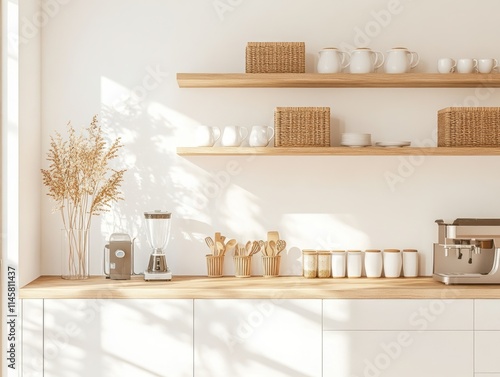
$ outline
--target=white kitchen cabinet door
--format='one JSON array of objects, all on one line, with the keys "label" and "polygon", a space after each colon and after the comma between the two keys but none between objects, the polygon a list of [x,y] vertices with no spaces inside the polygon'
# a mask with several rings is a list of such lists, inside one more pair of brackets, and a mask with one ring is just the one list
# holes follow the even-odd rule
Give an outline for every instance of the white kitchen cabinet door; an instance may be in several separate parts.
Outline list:
[{"label": "white kitchen cabinet door", "polygon": [[500,331],[476,331],[474,340],[475,350],[475,373],[500,373],[500,360],[499,355],[500,335]]},{"label": "white kitchen cabinet door", "polygon": [[450,293],[442,299],[365,299],[361,300],[349,299],[330,299],[324,300],[323,308],[324,322],[324,330],[404,330],[415,331],[438,330],[473,330],[473,300],[464,300],[450,299],[445,297],[452,297]]},{"label": "white kitchen cabinet door", "polygon": [[[22,370],[19,376],[28,377],[43,377],[43,299],[23,299],[21,303],[22,327],[21,325],[22,339]],[[7,343],[7,350],[9,349],[8,342]]]},{"label": "white kitchen cabinet door", "polygon": [[375,377],[379,376],[388,377],[441,377],[445,376],[462,377],[473,377],[473,331],[408,331],[324,331],[323,366],[323,376],[348,377]]},{"label": "white kitchen cabinet door", "polygon": [[194,310],[195,352],[194,358],[195,377],[253,377],[257,376],[288,377],[320,377],[322,373],[321,351],[322,347],[321,299],[283,299],[277,300],[241,299],[224,299],[222,300],[195,300]]},{"label": "white kitchen cabinet door", "polygon": [[500,300],[496,299],[475,299],[474,302],[474,310],[475,314],[474,319],[474,330],[500,330]]},{"label": "white kitchen cabinet door", "polygon": [[44,341],[45,377],[108,377],[123,376],[146,377],[171,376],[187,377],[193,375],[193,300],[141,299],[45,299]]}]

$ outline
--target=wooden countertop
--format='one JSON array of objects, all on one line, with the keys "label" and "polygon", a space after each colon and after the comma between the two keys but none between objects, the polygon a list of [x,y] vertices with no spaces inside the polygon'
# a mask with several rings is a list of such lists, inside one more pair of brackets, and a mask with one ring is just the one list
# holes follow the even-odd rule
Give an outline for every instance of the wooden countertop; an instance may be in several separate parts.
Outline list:
[{"label": "wooden countertop", "polygon": [[133,298],[202,299],[256,298],[275,299],[309,298],[314,299],[341,298],[368,299],[447,299],[500,298],[500,285],[455,285],[447,286],[428,277],[390,279],[386,278],[372,279],[366,278],[352,279],[306,279],[300,276],[294,276],[271,278],[256,277],[246,278],[227,277],[217,278],[210,278],[203,276],[174,276],[173,280],[168,282],[145,282],[141,276],[135,276],[130,280],[110,280],[100,276],[91,277],[86,280],[64,280],[57,276],[42,276],[20,289],[20,298],[25,299],[35,298],[40,299],[96,298],[111,299]]}]

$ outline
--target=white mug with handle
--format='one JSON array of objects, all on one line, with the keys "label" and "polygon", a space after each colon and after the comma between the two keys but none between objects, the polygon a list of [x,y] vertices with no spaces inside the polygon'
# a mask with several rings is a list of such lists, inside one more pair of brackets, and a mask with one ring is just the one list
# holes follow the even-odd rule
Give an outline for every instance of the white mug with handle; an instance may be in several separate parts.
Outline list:
[{"label": "white mug with handle", "polygon": [[195,138],[196,146],[201,147],[210,147],[214,145],[221,135],[221,131],[218,127],[206,126],[197,126],[195,134]]},{"label": "white mug with handle", "polygon": [[253,126],[250,133],[249,140],[249,145],[252,147],[263,147],[267,146],[274,135],[274,129],[270,127],[266,126]]},{"label": "white mug with handle", "polygon": [[237,126],[226,126],[223,132],[221,141],[221,145],[227,147],[236,147],[240,146],[243,141],[247,138],[248,134],[248,129],[243,127]]}]

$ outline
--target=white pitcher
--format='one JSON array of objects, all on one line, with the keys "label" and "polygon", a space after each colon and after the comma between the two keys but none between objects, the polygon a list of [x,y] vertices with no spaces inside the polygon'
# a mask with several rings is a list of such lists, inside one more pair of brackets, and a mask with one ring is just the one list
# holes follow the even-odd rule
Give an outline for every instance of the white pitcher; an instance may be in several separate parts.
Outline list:
[{"label": "white pitcher", "polygon": [[263,147],[267,146],[274,135],[274,129],[270,127],[266,126],[253,126],[250,133],[249,140],[249,145],[252,147]]},{"label": "white pitcher", "polygon": [[398,47],[387,51],[387,58],[385,61],[385,73],[408,73],[411,69],[416,67],[419,62],[419,56],[416,52],[410,51],[407,49],[402,47]]},{"label": "white pitcher", "polygon": [[351,52],[350,57],[350,73],[369,73],[373,72],[378,68],[384,63],[384,56],[381,52],[377,51],[373,51],[368,48],[357,48]]},{"label": "white pitcher", "polygon": [[221,141],[221,145],[227,147],[235,147],[240,146],[243,141],[245,140],[248,135],[248,129],[243,127],[237,126],[226,126],[224,129]]},{"label": "white pitcher", "polygon": [[342,69],[346,68],[349,64],[350,57],[348,53],[341,51],[336,48],[323,48],[319,53],[319,58],[317,68],[318,73],[338,73],[342,71]]},{"label": "white pitcher", "polygon": [[195,138],[196,146],[203,147],[210,147],[214,145],[216,141],[220,138],[221,132],[218,127],[206,126],[197,126],[195,134]]}]

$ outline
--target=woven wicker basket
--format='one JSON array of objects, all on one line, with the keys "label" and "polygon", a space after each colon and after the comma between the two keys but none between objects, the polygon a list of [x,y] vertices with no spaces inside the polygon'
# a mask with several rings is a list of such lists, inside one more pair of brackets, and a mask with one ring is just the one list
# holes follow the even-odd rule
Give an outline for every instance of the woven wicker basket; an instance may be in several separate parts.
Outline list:
[{"label": "woven wicker basket", "polygon": [[248,42],[246,49],[246,73],[305,73],[305,42]]},{"label": "woven wicker basket", "polygon": [[275,142],[275,147],[304,147],[308,146],[325,147],[330,146],[330,107],[277,107],[274,114]]},{"label": "woven wicker basket", "polygon": [[438,111],[438,147],[496,147],[500,145],[500,107],[450,107]]}]

